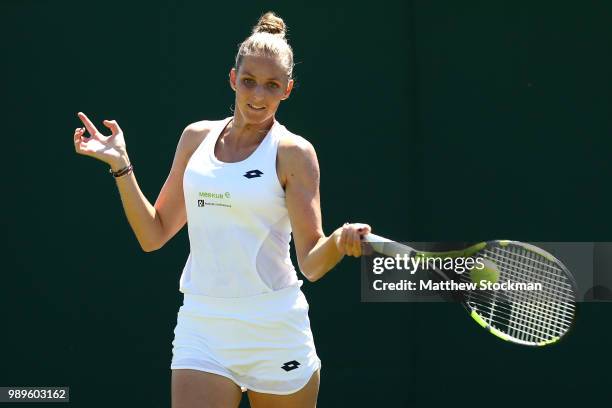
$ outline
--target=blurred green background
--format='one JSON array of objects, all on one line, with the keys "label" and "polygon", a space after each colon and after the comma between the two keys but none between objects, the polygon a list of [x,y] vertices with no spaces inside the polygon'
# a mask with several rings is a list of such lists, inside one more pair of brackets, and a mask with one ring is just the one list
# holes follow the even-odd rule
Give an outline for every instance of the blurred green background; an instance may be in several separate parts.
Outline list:
[{"label": "blurred green background", "polygon": [[[0,3],[3,135],[3,270],[0,288],[0,386],[70,386],[72,407],[140,406],[169,407],[171,343],[181,298],[177,283],[189,251],[186,228],[158,252],[142,253],[124,215],[118,193],[104,163],[74,153],[71,134],[80,124],[75,112],[84,111],[102,129],[102,119],[116,119],[123,129],[139,186],[153,203],[169,170],[180,133],[189,122],[229,117],[234,95],[226,81],[238,46],[264,11],[275,10],[289,25],[289,39],[295,51],[297,87],[278,112],[277,120],[314,143],[320,161],[322,206],[326,233],[347,221],[369,222],[378,233],[406,241],[470,241],[500,238],[549,241],[612,241],[611,151],[612,147],[612,3],[600,1],[379,1],[365,5],[352,2],[243,2],[151,1],[140,4],[114,1],[8,1]],[[320,282],[304,284],[317,348],[323,364],[319,407],[401,407],[466,403],[472,406],[536,404],[598,403],[609,399],[611,358],[610,304],[583,304],[574,332],[559,345],[539,350],[505,344],[474,325],[459,304],[360,304],[359,260],[346,259]]]}]

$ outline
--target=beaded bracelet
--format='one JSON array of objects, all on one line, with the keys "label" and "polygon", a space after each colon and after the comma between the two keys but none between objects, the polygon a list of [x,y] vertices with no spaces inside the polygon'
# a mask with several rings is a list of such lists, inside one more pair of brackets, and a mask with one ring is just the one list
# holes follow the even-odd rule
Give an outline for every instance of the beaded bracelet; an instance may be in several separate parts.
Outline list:
[{"label": "beaded bracelet", "polygon": [[120,177],[129,173],[133,170],[133,166],[134,165],[130,164],[129,165],[115,172],[110,169],[109,168],[109,173],[110,173],[116,178]]}]

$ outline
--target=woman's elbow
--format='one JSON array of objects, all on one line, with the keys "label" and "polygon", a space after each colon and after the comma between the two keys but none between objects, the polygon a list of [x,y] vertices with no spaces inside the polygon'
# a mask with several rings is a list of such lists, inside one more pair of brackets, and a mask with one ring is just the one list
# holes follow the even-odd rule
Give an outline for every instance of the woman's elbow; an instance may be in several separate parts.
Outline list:
[{"label": "woman's elbow", "polygon": [[304,273],[303,274],[307,280],[312,283],[317,281],[320,278],[318,277]]},{"label": "woman's elbow", "polygon": [[315,269],[317,268],[300,267],[303,276],[310,282],[315,282],[317,281],[325,274],[323,270]]},{"label": "woman's elbow", "polygon": [[320,278],[320,276],[311,275],[304,273],[303,274],[309,282],[313,283],[319,280]]},{"label": "woman's elbow", "polygon": [[153,252],[160,249],[164,246],[165,242],[139,241],[141,248],[144,252]]}]

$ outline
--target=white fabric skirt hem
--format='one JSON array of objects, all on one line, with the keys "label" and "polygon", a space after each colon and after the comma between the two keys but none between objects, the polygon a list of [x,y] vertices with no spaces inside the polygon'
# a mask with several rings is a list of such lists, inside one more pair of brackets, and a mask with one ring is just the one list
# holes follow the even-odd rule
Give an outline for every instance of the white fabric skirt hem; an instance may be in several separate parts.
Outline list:
[{"label": "white fabric skirt hem", "polygon": [[293,394],[301,390],[308,382],[316,372],[321,369],[321,362],[319,359],[319,364],[306,379],[305,382],[295,389],[291,390],[283,391],[262,389],[258,387],[254,387],[240,382],[235,378],[229,374],[224,372],[210,369],[206,369],[201,367],[189,365],[182,365],[178,364],[174,365],[171,365],[171,369],[191,369],[195,370],[214,374],[222,376],[231,380],[238,386],[240,387],[242,392],[246,392],[247,390],[251,390],[259,393],[279,395],[288,395]]}]

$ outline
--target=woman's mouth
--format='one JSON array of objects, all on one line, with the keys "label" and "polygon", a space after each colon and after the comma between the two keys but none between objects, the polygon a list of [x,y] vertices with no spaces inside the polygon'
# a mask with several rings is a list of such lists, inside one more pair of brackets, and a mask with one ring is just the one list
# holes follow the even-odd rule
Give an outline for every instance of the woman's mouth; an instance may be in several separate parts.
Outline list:
[{"label": "woman's mouth", "polygon": [[247,104],[250,108],[256,111],[261,111],[265,109],[265,106],[260,106],[249,104]]}]

